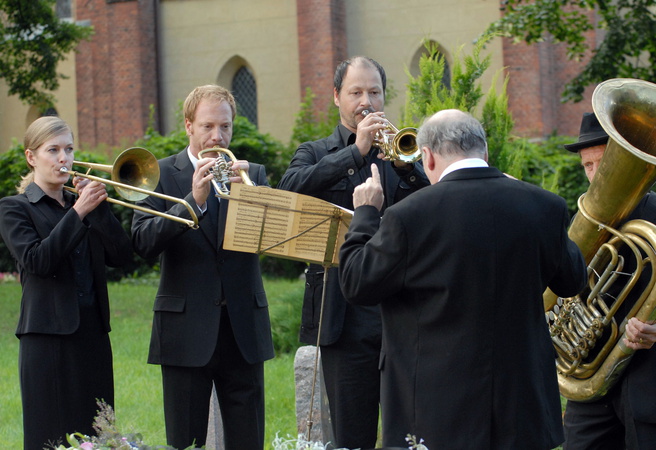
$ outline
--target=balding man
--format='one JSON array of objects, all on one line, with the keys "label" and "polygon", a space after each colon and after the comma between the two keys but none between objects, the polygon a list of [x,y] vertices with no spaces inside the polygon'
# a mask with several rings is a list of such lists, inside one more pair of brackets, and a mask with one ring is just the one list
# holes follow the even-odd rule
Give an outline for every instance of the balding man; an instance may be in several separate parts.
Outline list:
[{"label": "balding man", "polygon": [[507,177],[497,169],[488,166],[486,137],[482,125],[470,115],[458,110],[443,110],[430,117],[417,133],[424,167],[431,184],[387,209],[381,221],[379,210],[384,201],[377,170],[372,166],[372,177],[354,191],[354,216],[340,254],[340,283],[346,299],[354,304],[380,304],[383,324],[381,395],[384,447],[404,447],[407,433],[425,441],[427,448],[472,449],[512,448],[551,449],[564,441],[554,352],[544,315],[542,295],[547,286],[562,297],[575,295],[585,286],[586,266],[578,247],[569,239],[566,229],[570,218],[563,198],[530,184]]}]

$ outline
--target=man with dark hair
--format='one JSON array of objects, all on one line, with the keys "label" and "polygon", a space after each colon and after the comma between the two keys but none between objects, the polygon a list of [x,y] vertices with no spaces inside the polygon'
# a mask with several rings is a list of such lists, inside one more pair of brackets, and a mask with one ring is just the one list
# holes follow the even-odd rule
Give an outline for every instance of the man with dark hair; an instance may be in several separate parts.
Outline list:
[{"label": "man with dark hair", "polygon": [[[652,348],[656,339],[656,325],[644,323],[633,316],[626,325],[627,338],[623,344],[636,351],[631,360],[611,389],[600,399],[589,402],[568,401],[564,417],[565,437],[564,449],[569,450],[589,449],[599,450],[630,449],[652,449],[656,444],[656,363],[656,352]],[[593,113],[585,113],[582,119],[578,141],[564,146],[570,152],[578,153],[588,180],[592,183],[605,151],[609,137]],[[649,192],[625,221],[641,218],[656,224],[656,195]],[[622,305],[615,317],[624,317],[634,304],[642,290],[640,286],[646,282],[641,278]],[[622,271],[624,274],[633,272],[636,266],[635,260],[622,248],[619,252],[624,255],[626,263]],[[614,286],[618,293],[622,286]]]},{"label": "man with dark hair", "polygon": [[404,447],[407,433],[424,440],[427,448],[472,449],[548,449],[563,442],[560,401],[552,343],[544,316],[542,295],[547,286],[560,295],[576,295],[586,284],[586,266],[580,251],[565,231],[569,221],[566,202],[561,197],[530,184],[509,177],[487,164],[487,146],[483,127],[473,116],[458,110],[443,110],[430,117],[418,131],[417,142],[422,151],[424,169],[432,184],[387,209],[381,220],[379,211],[383,203],[383,191],[377,167],[372,166],[372,177],[354,190],[354,215],[340,253],[340,282],[347,301],[359,305],[381,305],[383,328],[381,399],[384,447]]},{"label": "man with dark hair", "polygon": [[[340,123],[330,137],[300,145],[279,184],[278,188],[313,196],[349,209],[353,209],[352,196],[355,187],[370,177],[370,165],[375,163],[382,175],[386,200],[382,210],[429,183],[420,164],[380,159],[379,150],[374,145],[374,137],[388,126],[383,110],[385,97],[386,77],[383,68],[371,58],[358,56],[339,63],[334,76],[334,102],[339,109]],[[336,447],[367,449],[375,447],[377,437],[379,402],[379,365],[381,332],[380,314],[377,306],[357,307],[347,304],[340,290],[337,269],[330,269],[320,339],[322,370],[329,404],[334,437],[331,443]],[[303,343],[317,345],[323,281],[323,268],[312,263],[306,271],[306,288],[304,297],[300,338]]]}]

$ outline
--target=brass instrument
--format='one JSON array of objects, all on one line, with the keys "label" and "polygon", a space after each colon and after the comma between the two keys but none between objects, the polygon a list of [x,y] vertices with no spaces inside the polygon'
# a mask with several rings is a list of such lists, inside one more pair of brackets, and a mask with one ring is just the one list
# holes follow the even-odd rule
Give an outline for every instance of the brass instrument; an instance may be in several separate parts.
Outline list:
[{"label": "brass instrument", "polygon": [[[183,223],[194,229],[198,227],[198,219],[195,211],[185,200],[159,193],[153,191],[159,182],[159,165],[154,155],[144,148],[134,147],[125,150],[116,158],[113,165],[108,165],[88,162],[74,161],[74,165],[88,168],[87,173],[82,173],[62,167],[60,171],[76,176],[99,182],[113,186],[119,195],[129,201],[137,201],[142,200],[149,196],[152,196],[184,205],[191,215],[191,220],[136,205],[112,198],[106,198],[109,202]],[[111,174],[110,180],[88,174],[92,170],[100,170]],[[76,193],[76,189],[65,186],[66,190]]]},{"label": "brass instrument", "polygon": [[[227,185],[230,183],[230,177],[233,176],[233,172],[229,164],[224,155],[227,155],[231,161],[236,161],[237,159],[233,153],[228,149],[219,147],[215,147],[201,150],[198,155],[199,160],[206,153],[217,153],[217,156],[214,167],[210,170],[213,175],[211,181],[217,194],[222,197],[229,197],[230,192]],[[241,178],[244,184],[251,186],[254,185],[247,172],[243,169],[239,169],[238,174]]]},{"label": "brass instrument", "polygon": [[[386,158],[392,161],[398,160],[407,163],[413,163],[421,159],[421,150],[418,148],[416,139],[417,135],[417,129],[412,127],[407,127],[400,130],[388,121],[385,129],[377,132],[373,143],[380,148]],[[365,116],[369,114],[370,110],[363,110],[361,115]]]},{"label": "brass instrument", "polygon": [[[568,399],[578,401],[592,401],[605,395],[628,364],[634,351],[623,344],[625,325],[632,316],[646,322],[656,320],[656,225],[643,220],[632,220],[623,224],[619,230],[614,229],[628,217],[656,181],[656,85],[642,80],[624,79],[612,79],[598,85],[593,94],[592,105],[599,122],[610,137],[601,162],[586,194],[582,195],[578,202],[579,210],[568,231],[569,236],[580,248],[588,265],[588,287],[574,298],[559,298],[549,290],[544,293],[543,300],[552,340],[557,353],[558,378],[561,394]],[[625,317],[615,317],[626,298],[635,289],[632,298],[638,298]],[[636,267],[630,274],[625,272],[626,258],[630,258]],[[620,254],[622,247],[628,250]]]}]

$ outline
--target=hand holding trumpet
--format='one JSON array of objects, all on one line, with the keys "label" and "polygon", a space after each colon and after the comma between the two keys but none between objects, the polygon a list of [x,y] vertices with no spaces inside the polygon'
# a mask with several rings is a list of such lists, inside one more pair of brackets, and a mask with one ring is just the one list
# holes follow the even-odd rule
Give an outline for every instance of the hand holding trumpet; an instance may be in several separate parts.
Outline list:
[{"label": "hand holding trumpet", "polygon": [[[358,125],[356,140],[356,144],[362,155],[366,155],[371,145],[377,146],[381,151],[378,155],[378,158],[393,162],[395,166],[399,168],[407,166],[421,159],[421,151],[418,147],[416,139],[417,135],[417,128],[407,127],[400,130],[387,120],[382,112],[370,112],[364,109],[361,114],[366,117]],[[368,143],[367,151],[363,154],[363,149],[358,143],[359,138],[363,144]]]},{"label": "hand holding trumpet", "polygon": [[[383,111],[371,112],[368,110],[363,110],[361,114],[365,117],[358,123],[355,144],[358,148],[360,154],[364,157],[368,154],[372,146],[376,144],[378,134],[383,132],[388,126],[388,122]],[[379,152],[378,157],[382,159],[386,156]]]},{"label": "hand holding trumpet", "polygon": [[[247,160],[237,160],[233,153],[227,149],[216,147],[200,151],[198,155],[200,159],[205,154],[218,155],[215,157],[205,157],[200,160],[194,178],[192,188],[194,191],[194,197],[196,200],[196,183],[199,182],[198,191],[202,196],[206,185],[209,194],[209,185],[206,184],[208,181],[212,183],[217,194],[224,197],[229,196],[229,190],[226,184],[235,183],[242,183],[253,186],[248,174],[249,164]],[[231,159],[227,160],[224,155],[226,155]]]}]

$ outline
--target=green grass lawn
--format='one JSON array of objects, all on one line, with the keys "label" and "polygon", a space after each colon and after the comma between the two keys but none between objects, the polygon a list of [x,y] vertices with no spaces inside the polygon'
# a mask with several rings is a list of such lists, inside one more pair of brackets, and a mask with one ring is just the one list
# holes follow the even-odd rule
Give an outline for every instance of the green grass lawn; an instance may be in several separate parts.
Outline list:
[{"label": "green grass lawn", "polygon": [[[149,445],[166,444],[163,414],[160,367],[146,363],[150,335],[153,301],[156,290],[155,284],[110,283],[109,290],[112,312],[112,329],[111,336],[114,358],[117,426],[125,433],[139,431]],[[266,444],[269,449],[276,434],[296,436],[293,359],[297,343],[298,324],[300,320],[303,284],[300,280],[265,280],[277,352],[276,358],[265,363],[266,397]],[[16,283],[0,283],[0,425],[0,440],[3,448],[22,449],[22,423],[20,394],[17,365],[18,353],[18,340],[14,334],[18,316],[21,292],[20,285]]]}]

